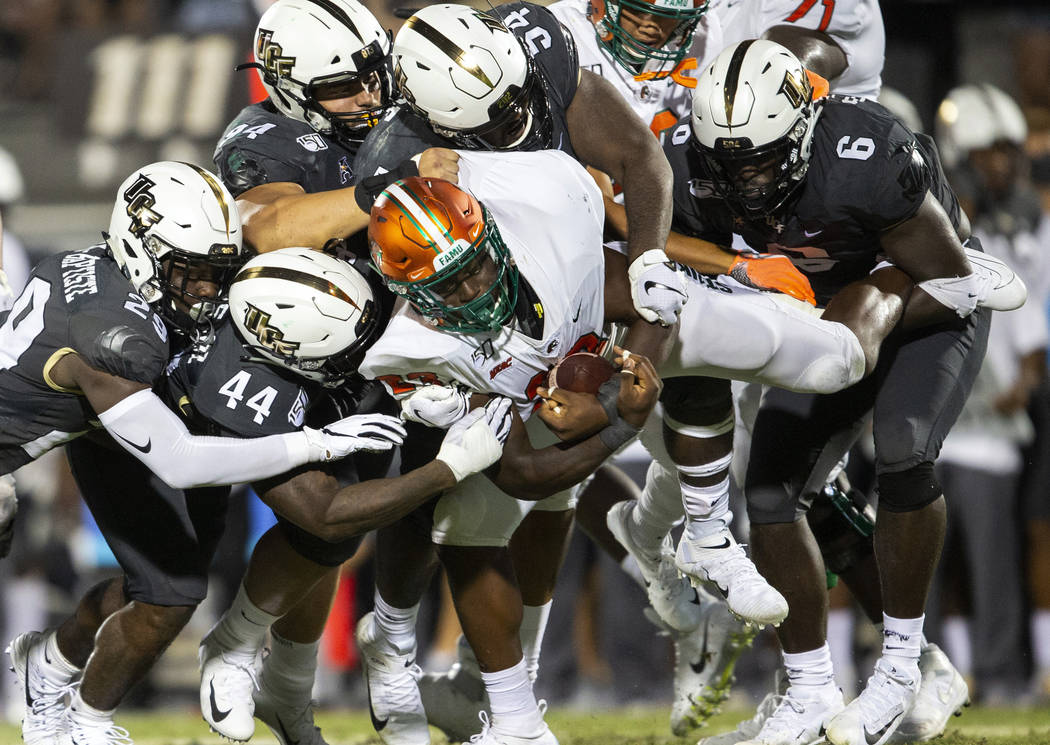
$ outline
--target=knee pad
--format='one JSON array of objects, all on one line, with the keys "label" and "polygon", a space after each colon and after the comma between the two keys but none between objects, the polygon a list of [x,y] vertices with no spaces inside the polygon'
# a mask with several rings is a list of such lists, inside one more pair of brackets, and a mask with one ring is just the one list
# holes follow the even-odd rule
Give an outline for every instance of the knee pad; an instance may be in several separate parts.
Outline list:
[{"label": "knee pad", "polygon": [[283,533],[289,544],[300,556],[321,566],[330,567],[339,566],[354,555],[361,542],[362,537],[354,537],[337,542],[329,542],[311,534],[294,524],[282,518],[278,518],[278,522]]},{"label": "knee pad", "polygon": [[705,427],[723,423],[728,411],[731,431],[732,427],[733,407],[730,381],[696,376],[671,378],[664,381],[664,387],[659,400],[664,407],[665,419],[672,428],[677,429],[676,424]]},{"label": "knee pad", "polygon": [[879,499],[879,506],[893,512],[908,512],[918,510],[930,504],[942,495],[942,488],[934,473],[934,466],[932,462],[923,462],[902,471],[877,474],[877,480]]},{"label": "knee pad", "polygon": [[826,490],[814,498],[807,514],[808,523],[818,544],[827,569],[836,574],[843,574],[873,552],[874,510],[856,489],[846,493],[840,490],[830,493]]}]

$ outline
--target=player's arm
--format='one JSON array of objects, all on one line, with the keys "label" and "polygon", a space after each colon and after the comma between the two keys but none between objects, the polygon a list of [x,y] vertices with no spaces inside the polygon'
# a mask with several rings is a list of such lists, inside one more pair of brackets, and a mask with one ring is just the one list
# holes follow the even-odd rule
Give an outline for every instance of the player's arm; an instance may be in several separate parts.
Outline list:
[{"label": "player's arm", "polygon": [[761,38],[783,45],[797,56],[805,69],[810,70],[830,81],[842,74],[848,66],[848,57],[832,36],[824,32],[791,25],[778,25],[766,30]]},{"label": "player's arm", "polygon": [[403,439],[404,431],[397,419],[380,415],[347,418],[319,430],[305,428],[300,432],[250,439],[196,436],[189,433],[184,423],[144,384],[92,367],[78,353],[68,353],[49,370],[50,382],[61,389],[82,392],[113,439],[173,488],[189,488],[208,485],[239,483],[276,475],[307,463],[341,458],[359,449],[388,449]]},{"label": "player's arm", "polygon": [[[609,415],[592,395],[540,389],[548,397],[537,414],[557,433],[560,428],[564,434],[570,425],[567,419],[574,419],[571,425],[596,433],[587,435],[571,444],[562,443],[537,450],[518,445],[518,438],[528,441],[524,425],[517,416],[508,439],[508,446],[499,462],[487,474],[503,491],[518,499],[539,500],[577,484],[592,473],[605,460],[639,431],[658,399],[663,385],[649,359],[633,354],[624,362],[623,371],[612,379],[620,386],[612,416],[618,420],[610,425]],[[569,411],[582,399],[588,399],[592,404],[581,411]],[[581,413],[586,425],[579,422]]]},{"label": "player's arm", "polygon": [[307,194],[300,185],[292,182],[273,182],[256,186],[242,193],[236,200],[241,215],[245,241],[260,253],[293,246],[302,246],[320,250],[331,238],[343,238],[368,227],[369,216],[357,206],[354,186]]}]

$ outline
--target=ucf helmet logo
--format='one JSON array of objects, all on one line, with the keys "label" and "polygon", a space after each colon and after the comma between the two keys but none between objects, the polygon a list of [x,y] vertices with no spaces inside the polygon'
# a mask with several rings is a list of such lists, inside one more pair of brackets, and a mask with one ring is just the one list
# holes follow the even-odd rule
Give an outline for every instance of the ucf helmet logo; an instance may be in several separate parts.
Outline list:
[{"label": "ucf helmet logo", "polygon": [[130,232],[140,240],[150,228],[162,219],[162,215],[151,209],[155,203],[155,198],[151,190],[156,183],[141,173],[134,183],[124,192],[123,197],[127,204],[126,211],[131,221]]},{"label": "ucf helmet logo", "polygon": [[273,30],[260,29],[256,47],[256,53],[267,75],[277,79],[288,77],[295,62],[295,57],[282,55],[282,47],[272,40]]},{"label": "ucf helmet logo", "polygon": [[284,342],[283,333],[280,329],[269,325],[270,315],[248,302],[248,308],[245,314],[244,324],[247,330],[257,338],[261,346],[271,351],[276,355],[282,357],[292,357],[300,345],[296,342]]},{"label": "ucf helmet logo", "polygon": [[797,109],[804,105],[810,98],[811,91],[809,87],[808,80],[800,80],[793,75],[791,71],[786,71],[778,93],[782,93],[787,97],[793,109]]}]

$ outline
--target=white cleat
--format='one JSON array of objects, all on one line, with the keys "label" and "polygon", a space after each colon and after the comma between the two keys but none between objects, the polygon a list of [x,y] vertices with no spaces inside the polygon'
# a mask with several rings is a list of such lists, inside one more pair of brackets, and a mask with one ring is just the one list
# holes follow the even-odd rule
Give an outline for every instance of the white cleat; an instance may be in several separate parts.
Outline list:
[{"label": "white cleat", "polygon": [[217,644],[210,633],[204,637],[199,647],[198,656],[201,678],[199,695],[202,717],[212,730],[226,738],[236,741],[246,741],[251,738],[255,730],[253,693],[258,689],[258,680],[254,657],[230,653]]},{"label": "white cleat", "polygon": [[6,649],[12,660],[12,666],[25,697],[25,712],[22,724],[22,737],[25,745],[69,745],[70,727],[68,703],[69,696],[75,691],[76,685],[71,683],[71,678],[54,669],[45,656],[46,633],[31,631],[17,636]]},{"label": "white cleat", "polygon": [[742,619],[762,626],[768,624],[779,625],[788,614],[787,600],[761,576],[750,559],[728,530],[724,529],[718,536],[724,543],[715,547],[702,546],[683,535],[679,542],[676,560],[677,567],[682,573],[691,577],[694,584],[706,581],[715,583],[726,598],[730,610]]},{"label": "white cleat", "polygon": [[405,652],[399,651],[383,638],[379,637],[374,622],[374,613],[370,612],[359,619],[355,636],[361,656],[373,728],[385,745],[429,745],[430,739],[426,716],[417,682],[423,673],[415,661],[415,647]]},{"label": "white cleat", "polygon": [[71,732],[71,745],[134,745],[127,730],[117,726],[110,719],[102,722],[94,722],[90,724],[79,722],[73,722]]},{"label": "white cleat", "polygon": [[305,698],[301,697],[296,701],[294,697],[278,696],[268,688],[263,680],[254,695],[255,709],[255,717],[267,725],[280,745],[328,745],[321,734],[320,728],[314,724],[313,707],[314,703],[310,698],[310,691],[306,692]]},{"label": "white cleat", "polygon": [[461,634],[457,644],[457,660],[445,674],[429,673],[422,676],[418,682],[421,698],[429,724],[441,730],[451,742],[467,742],[483,728],[480,714],[488,709],[488,699],[476,660],[465,638]]},{"label": "white cleat", "polygon": [[952,664],[945,653],[936,644],[930,644],[923,650],[919,659],[920,683],[913,706],[905,715],[887,743],[903,743],[930,740],[943,734],[950,716],[960,716],[963,707],[970,704],[968,687],[962,676]]},{"label": "white cleat", "polygon": [[827,725],[826,734],[828,741],[834,745],[882,745],[887,742],[901,723],[906,712],[910,710],[915,700],[919,682],[919,676],[897,668],[884,658],[878,658],[874,670],[861,694]]},{"label": "white cleat", "polygon": [[693,729],[703,726],[709,718],[719,711],[720,704],[727,699],[734,680],[735,664],[743,652],[750,647],[758,628],[735,617],[724,601],[704,593],[701,621],[697,629],[688,633],[674,635],[675,649],[674,694],[670,720],[671,730],[677,736],[687,735]]},{"label": "white cleat", "polygon": [[1004,262],[986,253],[966,247],[965,253],[980,283],[978,306],[1000,311],[1014,310],[1022,306],[1027,298],[1027,289],[1022,279]]},{"label": "white cleat", "polygon": [[[479,718],[482,725],[481,731],[469,739],[470,745],[559,745],[559,742],[547,725],[544,722],[543,731],[537,735],[529,737],[513,735],[495,730],[491,725],[484,711]],[[546,707],[545,702],[540,701],[541,710],[545,713]]]},{"label": "white cleat", "polygon": [[824,742],[825,725],[845,708],[840,689],[830,686],[811,692],[807,691],[799,692],[800,686],[790,687],[779,699],[775,708],[765,719],[758,732],[749,739],[741,741],[742,745],[813,745]]},{"label": "white cleat", "polygon": [[613,505],[607,514],[606,523],[613,535],[635,560],[641,570],[650,604],[665,625],[678,632],[687,632],[696,629],[700,622],[701,608],[696,592],[687,579],[681,577],[674,562],[674,548],[670,535],[666,536],[657,551],[658,558],[654,563],[652,550],[648,550],[636,541],[629,527],[629,518],[635,504],[635,500],[626,500]]},{"label": "white cleat", "polygon": [[740,722],[735,730],[700,739],[697,745],[733,745],[750,740],[758,735],[767,719],[771,717],[780,705],[786,692],[787,686],[787,679],[781,667],[777,670],[777,690],[766,695],[757,707],[756,713],[751,719]]}]

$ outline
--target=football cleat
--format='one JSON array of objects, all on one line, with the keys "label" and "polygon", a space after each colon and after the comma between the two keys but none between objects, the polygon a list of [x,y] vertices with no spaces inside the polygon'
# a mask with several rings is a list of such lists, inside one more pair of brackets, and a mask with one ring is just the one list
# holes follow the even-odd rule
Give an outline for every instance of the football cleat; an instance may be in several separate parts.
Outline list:
[{"label": "football cleat", "polygon": [[843,710],[844,703],[841,691],[836,687],[828,686],[812,691],[800,691],[801,686],[792,686],[779,699],[774,709],[764,721],[756,734],[749,739],[741,741],[744,745],[812,745],[824,743],[825,724]]},{"label": "football cleat", "polygon": [[665,625],[678,632],[687,632],[696,629],[700,623],[701,607],[696,592],[687,579],[681,577],[674,563],[673,543],[670,535],[666,536],[656,551],[657,560],[653,560],[653,552],[637,542],[630,528],[630,515],[636,503],[633,499],[615,503],[607,513],[606,522],[613,535],[635,560],[641,572],[650,604]]},{"label": "football cleat", "polygon": [[199,647],[198,655],[201,677],[199,696],[202,717],[212,730],[226,738],[236,741],[245,741],[251,738],[255,729],[253,692],[259,688],[254,656],[239,655],[223,650],[210,633],[204,637]]},{"label": "football cleat", "polygon": [[[725,597],[730,610],[742,619],[762,626],[768,624],[779,625],[788,614],[787,600],[761,576],[740,545],[736,542],[727,527],[718,536],[724,543],[715,547],[701,546],[698,541],[690,540],[684,533],[679,542],[676,559],[677,568],[696,585],[706,581],[716,584]],[[713,539],[709,536],[703,540],[708,541]]]},{"label": "football cleat", "polygon": [[441,730],[451,742],[465,742],[480,732],[482,726],[480,714],[488,709],[488,698],[475,657],[466,639],[461,635],[457,643],[457,660],[445,674],[429,673],[422,676],[418,682],[421,698],[429,724]]},{"label": "football cleat", "polygon": [[70,729],[68,698],[76,689],[71,677],[54,668],[46,656],[47,633],[31,631],[17,636],[7,648],[19,685],[24,692],[25,702],[25,712],[22,724],[22,737],[26,745],[68,745]]},{"label": "football cleat", "polygon": [[430,741],[426,715],[417,682],[423,673],[415,661],[415,647],[405,652],[396,649],[379,635],[374,620],[374,613],[369,612],[358,621],[355,637],[360,652],[369,705],[369,710],[373,726],[380,739],[387,745],[428,745]]},{"label": "football cleat", "polygon": [[100,722],[85,723],[75,720],[72,725],[69,742],[73,745],[134,745],[127,730],[114,724],[112,720],[107,720]]},{"label": "football cleat", "polygon": [[750,740],[758,735],[767,719],[771,717],[780,705],[787,691],[788,683],[786,673],[782,667],[778,667],[775,680],[775,691],[767,694],[759,704],[755,715],[750,719],[741,721],[735,730],[700,739],[697,745],[733,745]]},{"label": "football cleat", "polygon": [[[487,715],[483,711],[479,716],[482,727],[480,732],[469,739],[470,745],[560,745],[557,739],[545,722],[542,732],[532,737],[524,737],[508,734],[497,730],[492,727]],[[540,702],[541,711],[546,712],[546,703]]]},{"label": "football cleat", "polygon": [[848,705],[842,712],[828,723],[825,736],[832,745],[881,745],[889,740],[915,701],[920,678],[918,674],[897,668],[881,656],[876,662],[874,671],[861,694]]},{"label": "football cleat", "polygon": [[952,664],[945,653],[936,644],[929,644],[921,653],[919,660],[920,681],[914,704],[902,719],[900,724],[887,743],[901,743],[930,740],[942,734],[950,717],[961,715],[963,707],[970,704],[968,687],[963,677]]},{"label": "football cleat", "polygon": [[264,676],[254,694],[255,717],[267,725],[280,745],[328,745],[321,734],[320,728],[315,725],[313,711],[314,702],[310,699],[310,691],[306,691],[306,696],[298,698],[278,695],[268,688]]},{"label": "football cleat", "polygon": [[978,306],[1000,311],[1014,310],[1022,306],[1027,298],[1027,289],[1022,279],[1004,262],[984,252],[966,248],[965,253],[980,283]]},{"label": "football cleat", "polygon": [[671,731],[679,737],[702,725],[719,710],[720,704],[726,700],[735,679],[733,673],[737,659],[750,646],[759,628],[734,617],[725,602],[704,593],[701,621],[697,629],[688,633],[674,635],[675,649],[674,694],[670,720]]}]

